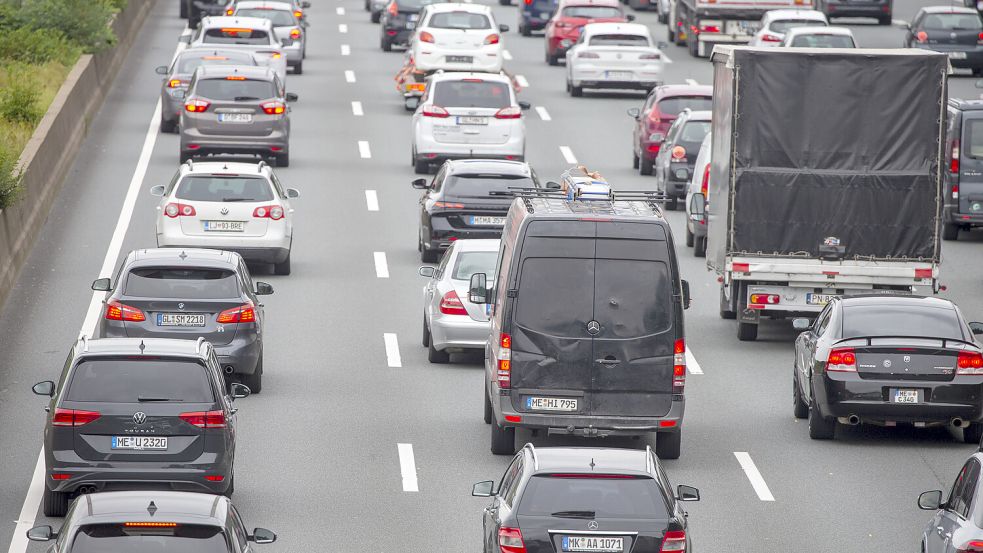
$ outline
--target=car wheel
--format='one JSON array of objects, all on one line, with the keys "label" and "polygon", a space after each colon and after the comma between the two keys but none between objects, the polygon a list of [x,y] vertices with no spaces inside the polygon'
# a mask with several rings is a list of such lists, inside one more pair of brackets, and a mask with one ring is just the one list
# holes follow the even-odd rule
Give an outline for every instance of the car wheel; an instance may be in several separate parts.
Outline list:
[{"label": "car wheel", "polygon": [[706,257],[707,241],[707,236],[702,236],[704,237],[695,238],[694,243],[694,257]]},{"label": "car wheel", "polygon": [[699,47],[699,43],[698,38],[694,36],[692,40],[688,39],[687,41],[687,45],[690,55],[695,58],[700,58]]},{"label": "car wheel", "polygon": [[380,46],[383,52],[391,52],[392,50],[392,43],[384,37],[380,39]]},{"label": "car wheel", "polygon": [[431,338],[428,348],[428,362],[436,364],[445,364],[449,362],[450,358],[450,354],[446,351],[437,350],[434,345]]},{"label": "car wheel", "polygon": [[490,424],[491,434],[491,452],[496,455],[513,455],[515,452],[515,427],[503,427],[494,422]]},{"label": "car wheel", "polygon": [[667,31],[668,35],[667,38],[667,42],[671,43],[675,43],[675,34],[668,22],[666,22],[667,26]]},{"label": "car wheel", "polygon": [[724,292],[724,286],[721,284],[719,295],[719,311],[721,319],[736,319],[736,312]]},{"label": "car wheel", "polygon": [[831,418],[826,418],[821,415],[814,399],[809,407],[808,414],[809,436],[811,439],[822,440],[828,440],[833,439],[835,434],[836,420]]},{"label": "car wheel", "polygon": [[381,18],[381,12],[372,12],[370,16],[370,19],[372,23],[379,23]]},{"label": "car wheel", "polygon": [[972,444],[979,444],[983,438],[983,423],[977,422],[972,422],[969,426],[963,429],[963,439],[965,443]]},{"label": "car wheel", "polygon": [[668,14],[664,13],[659,13],[658,15],[658,19],[659,23],[666,24],[668,23]]},{"label": "car wheel", "polygon": [[282,262],[274,264],[274,273],[277,275],[289,275],[291,272],[291,261],[290,252],[288,252],[286,259]]},{"label": "car wheel", "polygon": [[178,123],[175,121],[169,121],[162,118],[160,125],[160,131],[163,133],[174,134],[178,132]]},{"label": "car wheel", "polygon": [[659,459],[679,459],[681,447],[681,429],[680,431],[656,433],[656,443],[655,452]]},{"label": "car wheel", "polygon": [[890,25],[892,22],[892,16],[890,15],[885,15],[887,16],[879,17],[878,20],[878,24],[883,26],[886,25]]},{"label": "car wheel", "polygon": [[483,419],[486,424],[491,424],[492,420],[493,412],[491,402],[486,389],[484,395],[484,410]]},{"label": "car wheel", "polygon": [[414,172],[417,174],[429,174],[430,164],[425,160],[420,160],[418,159],[414,161]]},{"label": "car wheel", "polygon": [[546,60],[549,66],[558,66],[559,64],[559,57],[555,55],[551,55],[547,50],[546,56]]},{"label": "car wheel", "polygon": [[795,377],[793,375],[793,413],[796,419],[804,419],[808,417],[809,407],[804,401],[802,397]]},{"label": "car wheel", "polygon": [[281,168],[289,167],[289,152],[284,153],[275,155],[275,159],[276,167]]},{"label": "car wheel", "polygon": [[50,517],[64,517],[67,512],[69,505],[69,494],[64,492],[58,492],[50,490],[45,486],[43,497],[43,515]]},{"label": "car wheel", "polygon": [[429,347],[431,338],[430,331],[427,323],[426,316],[424,316],[423,324],[422,341],[422,347]]},{"label": "car wheel", "polygon": [[527,37],[531,37],[532,35],[531,29],[527,26],[521,26],[520,24],[519,31],[521,35],[522,36]]},{"label": "car wheel", "polygon": [[226,497],[231,498],[234,492],[234,472],[230,477],[229,484],[226,490],[221,494]]},{"label": "car wheel", "polygon": [[370,4],[371,0],[365,0],[364,5],[365,12],[366,11],[371,11],[371,6]]},{"label": "car wheel", "polygon": [[511,5],[511,0],[499,0],[499,4],[503,6],[506,6]]},{"label": "car wheel", "polygon": [[633,157],[632,168],[634,169],[638,169],[640,164],[640,159],[638,155],[634,154],[634,151],[633,153]]},{"label": "car wheel", "polygon": [[654,168],[654,163],[648,160],[641,156],[640,159],[638,169],[641,175],[649,176],[653,174]]},{"label": "car wheel", "polygon": [[303,74],[303,62],[301,61],[300,63],[296,64],[293,68],[293,74],[298,75]]},{"label": "car wheel", "polygon": [[958,239],[959,229],[958,225],[948,223],[944,223],[942,231],[942,236],[943,240],[953,241]]},{"label": "car wheel", "polygon": [[573,97],[582,97],[583,95],[583,88],[581,87],[573,86],[571,83],[570,90],[570,95]]},{"label": "car wheel", "polygon": [[262,390],[263,364],[263,355],[261,353],[253,374],[248,375],[243,373],[241,376],[241,383],[249,387],[251,394],[259,394]]},{"label": "car wheel", "polygon": [[740,341],[755,341],[758,333],[758,325],[753,323],[739,322],[737,326],[737,336]]},{"label": "car wheel", "polygon": [[692,247],[694,244],[694,235],[687,225],[685,232],[685,243],[687,247]]}]

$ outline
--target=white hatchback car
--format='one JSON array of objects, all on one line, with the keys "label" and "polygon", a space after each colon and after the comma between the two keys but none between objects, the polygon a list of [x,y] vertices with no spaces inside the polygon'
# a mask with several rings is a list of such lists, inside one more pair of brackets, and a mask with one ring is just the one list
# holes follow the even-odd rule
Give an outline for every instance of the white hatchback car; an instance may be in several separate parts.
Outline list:
[{"label": "white hatchback car", "polygon": [[423,289],[424,307],[423,334],[423,346],[428,348],[428,360],[433,363],[448,363],[451,351],[480,351],[484,349],[489,333],[489,315],[484,304],[479,305],[470,302],[468,294],[471,275],[483,272],[490,276],[494,274],[500,239],[473,239],[454,241],[440,260],[438,267],[426,266],[420,268],[420,275],[431,278]]},{"label": "white hatchback car", "polygon": [[787,31],[792,28],[807,26],[828,26],[828,20],[825,14],[816,10],[773,10],[767,11],[762,19],[761,27],[749,42],[749,46],[766,47],[777,46],[783,39]]},{"label": "white hatchback car", "polygon": [[566,83],[567,91],[574,97],[582,96],[584,88],[603,89],[632,89],[648,91],[659,84],[664,62],[659,44],[655,43],[647,26],[634,23],[594,23],[585,25],[577,41],[566,54],[567,79]]},{"label": "white hatchback car", "polygon": [[497,73],[502,70],[502,42],[500,33],[508,31],[507,25],[497,25],[490,7],[478,4],[454,3],[442,3],[424,6],[420,14],[416,30],[410,41],[410,51],[417,69],[426,72],[442,69],[452,71],[475,71]]},{"label": "white hatchback car", "polygon": [[287,59],[283,49],[283,45],[277,37],[272,21],[266,19],[253,17],[219,16],[217,17],[205,17],[194,32],[188,39],[190,48],[216,48],[242,50],[252,53],[258,64],[271,67],[283,82],[286,78]]},{"label": "white hatchback car", "polygon": [[292,68],[295,74],[301,74],[303,70],[303,60],[306,55],[306,36],[300,19],[295,16],[292,4],[288,2],[265,0],[246,0],[235,3],[234,15],[245,17],[254,17],[268,19],[273,23],[275,35],[282,45],[282,50],[286,56],[288,66]]},{"label": "white hatchback car", "polygon": [[500,74],[451,72],[435,74],[429,78],[420,103],[413,116],[412,163],[417,174],[428,173],[431,167],[449,159],[483,158],[522,161],[525,155],[526,130],[522,111],[530,107],[529,103],[517,101],[510,77]]},{"label": "white hatchback car", "polygon": [[[705,257],[707,245],[707,225],[706,210],[708,194],[712,133],[708,133],[702,142],[695,162],[694,169],[687,191],[685,203],[686,219],[686,245],[694,248],[694,256],[699,257]],[[698,200],[695,205],[693,197],[698,194],[702,194],[702,203]]]},{"label": "white hatchback car", "polygon": [[151,187],[151,195],[162,197],[157,207],[156,234],[158,247],[210,248],[238,252],[246,261],[272,263],[276,274],[285,275],[290,274],[291,260],[293,210],[289,201],[300,196],[296,189],[284,188],[271,168],[266,163],[194,162],[190,160],[180,167],[170,184]]},{"label": "white hatchback car", "polygon": [[789,29],[779,46],[784,47],[823,48],[857,48],[856,41],[850,28],[834,26],[810,26]]}]

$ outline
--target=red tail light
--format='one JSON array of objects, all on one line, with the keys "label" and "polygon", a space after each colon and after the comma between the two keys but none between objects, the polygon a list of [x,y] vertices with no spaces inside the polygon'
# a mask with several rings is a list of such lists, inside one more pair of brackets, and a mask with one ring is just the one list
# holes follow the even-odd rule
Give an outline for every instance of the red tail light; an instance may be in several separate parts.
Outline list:
[{"label": "red tail light", "polygon": [[164,211],[165,215],[171,218],[175,218],[181,216],[196,216],[196,211],[194,207],[188,204],[174,203],[168,203],[165,207]]},{"label": "red tail light", "polygon": [[422,31],[419,35],[419,40],[423,42],[432,43],[434,43],[434,38],[432,34],[428,32],[424,31]]},{"label": "red tail light", "polygon": [[721,31],[719,26],[715,25],[701,25],[699,31],[703,33],[720,33]]},{"label": "red tail light", "polygon": [[968,375],[976,375],[983,374],[983,356],[978,352],[959,352],[957,360],[957,374]]},{"label": "red tail light", "polygon": [[527,5],[531,5],[533,1],[534,0],[524,0],[524,3]]},{"label": "red tail light", "polygon": [[950,165],[949,169],[951,173],[958,173],[960,169],[960,144],[958,139],[952,141],[950,154],[951,156],[950,161]]},{"label": "red tail light", "polygon": [[956,549],[956,553],[983,553],[983,540],[973,540]]},{"label": "red tail light", "polygon": [[983,44],[983,33],[979,33],[978,38],[978,44]]},{"label": "red tail light", "polygon": [[671,155],[672,159],[677,160],[684,159],[686,155],[686,151],[684,147],[678,145],[672,148]]},{"label": "red tail light", "polygon": [[171,88],[177,88],[182,87],[187,85],[188,83],[179,79],[171,79],[168,83],[168,87]]},{"label": "red tail light", "polygon": [[933,270],[930,268],[916,268],[914,271],[914,277],[920,279],[929,278],[929,279],[933,277]]},{"label": "red tail light", "polygon": [[198,113],[205,112],[208,108],[210,106],[210,102],[204,100],[198,99],[189,99],[185,104],[186,111],[194,113]]},{"label": "red tail light", "polygon": [[146,316],[140,309],[123,304],[115,300],[113,300],[107,303],[105,315],[105,319],[109,320],[138,322],[142,322],[146,320]]},{"label": "red tail light", "polygon": [[710,164],[707,164],[705,168],[702,180],[700,192],[706,199],[708,196],[708,189],[710,169]]},{"label": "red tail light", "polygon": [[430,105],[423,108],[422,115],[429,117],[445,118],[449,117],[449,114],[445,108],[438,106]]},{"label": "red tail light", "polygon": [[686,536],[685,531],[677,530],[667,531],[664,535],[660,550],[660,553],[674,552],[686,551]]},{"label": "red tail light", "polygon": [[[464,203],[446,202],[438,201],[433,204],[433,208],[442,209],[464,209]],[[453,238],[450,240],[454,240]]]},{"label": "red tail light", "polygon": [[76,410],[70,409],[56,408],[52,420],[52,426],[75,427],[82,426],[100,418],[101,413],[94,411]]},{"label": "red tail light", "polygon": [[451,315],[468,315],[468,314],[461,300],[454,290],[451,290],[443,296],[439,305],[439,311],[444,314]]},{"label": "red tail light", "polygon": [[832,348],[828,356],[826,367],[826,372],[857,372],[855,352],[853,348]]},{"label": "red tail light", "polygon": [[398,7],[396,3],[397,2],[390,2],[387,7],[387,10],[390,15],[394,17],[399,15],[398,14]]},{"label": "red tail light", "polygon": [[510,388],[511,337],[509,334],[501,333],[499,342],[497,370],[497,377],[500,388]]},{"label": "red tail light", "polygon": [[525,553],[526,551],[522,537],[521,530],[517,528],[501,527],[498,533],[498,540],[501,553]]},{"label": "red tail light", "polygon": [[500,35],[496,34],[491,34],[486,37],[484,41],[485,46],[486,45],[490,45],[497,44],[500,42]]},{"label": "red tail light", "polygon": [[268,218],[274,220],[281,220],[284,216],[284,211],[282,207],[278,205],[270,205],[266,206],[261,206],[254,209],[253,216],[255,218]]},{"label": "red tail light", "polygon": [[928,39],[928,34],[924,31],[919,31],[915,36],[917,42],[922,43],[927,43]]},{"label": "red tail light", "polygon": [[661,143],[649,143],[646,148],[648,152],[653,153],[657,153],[660,151],[661,147]]},{"label": "red tail light", "polygon": [[780,304],[780,296],[777,294],[751,294],[749,298],[749,302],[752,306],[757,305],[762,306]]},{"label": "red tail light", "polygon": [[226,422],[225,414],[223,410],[215,410],[204,412],[191,412],[181,413],[179,416],[180,419],[190,424],[199,428],[226,428]]},{"label": "red tail light", "polygon": [[256,319],[255,310],[252,302],[233,308],[222,311],[217,317],[216,322],[225,324],[234,323],[248,323],[255,322]]},{"label": "red tail light", "polygon": [[732,263],[732,272],[738,272],[749,273],[750,271],[749,263]]},{"label": "red tail light", "polygon": [[591,52],[582,52],[577,55],[578,59],[599,59],[599,55],[595,53]]},{"label": "red tail light", "polygon": [[496,112],[494,117],[498,119],[519,119],[522,115],[520,107],[516,106],[511,106],[509,107],[503,108]]},{"label": "red tail light", "polygon": [[778,36],[766,33],[762,35],[761,40],[764,42],[775,42],[773,43],[781,42],[782,38]]},{"label": "red tail light", "polygon": [[260,106],[265,113],[271,115],[277,115],[285,113],[285,104],[281,102],[277,101],[271,101],[260,104]]},{"label": "red tail light", "polygon": [[674,367],[673,378],[673,393],[683,393],[685,384],[686,374],[685,343],[684,339],[679,339],[674,342],[673,363]]},{"label": "red tail light", "polygon": [[295,28],[290,31],[290,35],[291,39],[296,40],[301,38],[301,30],[296,28]]},{"label": "red tail light", "polygon": [[205,478],[206,480],[214,482],[220,482],[224,480],[224,476],[222,475],[206,475]]},{"label": "red tail light", "polygon": [[66,480],[70,478],[70,474],[62,473],[52,473],[51,476],[52,480],[60,481],[62,480]]}]

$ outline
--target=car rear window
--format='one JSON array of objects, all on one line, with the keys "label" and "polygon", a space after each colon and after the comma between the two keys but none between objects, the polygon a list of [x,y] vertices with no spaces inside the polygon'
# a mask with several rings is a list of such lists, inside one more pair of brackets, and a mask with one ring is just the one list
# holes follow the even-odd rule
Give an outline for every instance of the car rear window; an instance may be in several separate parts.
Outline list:
[{"label": "car rear window", "polygon": [[247,79],[212,78],[210,79],[200,79],[195,86],[194,95],[218,101],[252,101],[272,98],[276,96],[272,81]]},{"label": "car rear window", "polygon": [[642,35],[622,34],[607,34],[605,35],[596,35],[590,38],[589,45],[592,46],[635,46],[645,47],[650,45],[648,38]]},{"label": "car rear window", "polygon": [[712,109],[712,98],[708,96],[675,96],[662,99],[658,101],[657,106],[658,111],[663,115],[670,116],[676,116],[685,109],[688,108],[694,111],[702,111]]},{"label": "car rear window", "polygon": [[592,19],[606,19],[619,18],[623,17],[622,11],[618,7],[600,6],[571,6],[563,8],[562,12],[562,17]]},{"label": "car rear window", "polygon": [[854,306],[844,305],[842,317],[842,336],[845,338],[867,336],[916,336],[965,339],[955,309],[939,308],[912,307],[911,305],[864,304]]},{"label": "car rear window", "polygon": [[209,44],[231,44],[254,45],[270,45],[270,38],[265,30],[244,28],[211,28],[205,30],[202,42]]},{"label": "car rear window", "polygon": [[278,27],[289,26],[295,26],[297,22],[292,12],[285,10],[280,10],[256,8],[243,8],[236,11],[237,16],[260,18],[270,20],[274,26]]},{"label": "car rear window", "polygon": [[667,519],[668,513],[665,499],[655,480],[650,478],[599,477],[584,477],[578,474],[573,477],[538,475],[531,478],[518,506],[518,515],[561,517],[557,513],[573,511],[586,511],[594,513],[589,519],[614,518],[643,519]]},{"label": "car rear window", "polygon": [[814,34],[812,35],[803,35],[794,37],[790,45],[794,47],[821,48],[854,48],[855,44],[852,37],[844,35],[822,34]]},{"label": "car rear window", "polygon": [[141,298],[184,299],[193,300],[238,298],[240,294],[237,278],[233,271],[224,269],[199,268],[147,267],[132,270],[127,274],[124,292],[127,296]]},{"label": "car rear window", "polygon": [[784,33],[792,28],[806,26],[827,26],[827,24],[820,20],[779,20],[771,23],[770,28],[773,31],[779,33]]},{"label": "car rear window", "polygon": [[135,357],[84,359],[74,368],[66,397],[68,401],[81,402],[137,403],[144,401],[196,403],[210,403],[216,401],[204,366],[191,359],[170,359],[154,357]]},{"label": "car rear window", "polygon": [[689,121],[684,125],[679,138],[680,142],[701,143],[709,132],[710,130],[710,122],[706,121]]},{"label": "car rear window", "polygon": [[264,178],[258,177],[224,176],[202,176],[195,175],[185,177],[178,186],[176,198],[191,201],[239,202],[252,201],[269,201],[274,199],[270,184]]},{"label": "car rear window", "polygon": [[462,175],[452,175],[446,178],[442,185],[443,196],[448,196],[468,198],[488,198],[491,192],[510,193],[510,187],[519,187],[528,188],[536,186],[531,177],[502,175],[488,174],[478,174],[472,175],[464,174]]},{"label": "car rear window", "polygon": [[522,263],[518,296],[516,302],[515,324],[533,331],[561,337],[584,337],[584,326],[593,312],[594,260],[578,258],[535,258],[529,257]]},{"label": "car rear window", "polygon": [[482,14],[472,13],[464,11],[456,11],[454,12],[447,12],[437,13],[432,16],[428,24],[429,27],[445,29],[488,29],[492,27],[489,18]]},{"label": "car rear window", "polygon": [[443,81],[438,83],[434,90],[433,104],[444,107],[472,107],[500,109],[511,105],[511,100],[509,86],[501,82],[485,81],[478,79],[468,79],[457,81]]},{"label": "car rear window", "polygon": [[136,551],[159,553],[228,553],[228,546],[221,528],[213,526],[178,524],[173,527],[137,527],[120,524],[83,525],[76,534],[71,547],[71,553],[130,553]]},{"label": "car rear window", "polygon": [[983,24],[979,16],[975,14],[963,14],[952,13],[948,14],[927,14],[921,26],[925,29],[940,30],[978,30],[983,28]]},{"label": "car rear window", "polygon": [[194,72],[197,67],[204,65],[256,65],[255,59],[251,55],[244,53],[231,53],[211,54],[193,53],[182,56],[177,66],[177,73],[190,74]]},{"label": "car rear window", "polygon": [[983,158],[983,119],[974,120],[970,119],[966,121],[963,141],[964,139],[963,154],[973,158]]},{"label": "car rear window", "polygon": [[489,281],[494,281],[494,270],[498,255],[498,251],[488,251],[486,252],[463,252],[458,255],[452,274],[452,279],[466,281],[470,280],[471,276],[476,273],[485,273]]}]

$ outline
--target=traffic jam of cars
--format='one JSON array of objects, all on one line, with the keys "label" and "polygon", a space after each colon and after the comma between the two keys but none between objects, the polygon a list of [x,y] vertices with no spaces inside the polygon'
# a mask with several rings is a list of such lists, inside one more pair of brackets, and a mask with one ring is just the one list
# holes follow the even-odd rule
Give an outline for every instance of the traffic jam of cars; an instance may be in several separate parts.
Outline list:
[{"label": "traffic jam of cars", "polygon": [[[727,498],[752,488],[757,500],[779,504],[766,479],[803,504],[808,493],[828,493],[845,503],[881,491],[860,489],[873,470],[903,472],[908,464],[926,463],[934,477],[907,476],[876,517],[918,522],[918,528],[885,527],[842,538],[835,550],[884,551],[916,546],[923,553],[983,553],[983,326],[977,272],[964,266],[983,225],[983,86],[983,5],[909,5],[903,0],[517,0],[363,0],[178,0],[183,31],[171,61],[155,68],[161,80],[153,134],[174,135],[153,159],[167,176],[141,187],[133,221],[154,236],[107,258],[109,272],[70,275],[94,294],[92,322],[30,389],[45,402],[38,501],[43,520],[26,529],[26,538],[59,553],[142,551],[244,553],[277,541],[277,533],[242,522],[279,490],[248,469],[238,471],[243,505],[235,504],[236,469],[260,454],[287,465],[305,455],[304,479],[332,476],[301,443],[337,439],[336,423],[372,433],[384,418],[460,420],[454,433],[429,443],[470,450],[467,456],[418,470],[411,443],[397,444],[402,491],[417,492],[421,478],[443,479],[425,504],[398,501],[378,508],[468,519],[473,532],[459,540],[486,553],[613,553],[826,550],[832,545],[785,541],[826,535],[825,522],[748,546],[729,541],[746,520],[715,534],[713,519],[735,516]],[[427,398],[427,386],[376,392],[351,387],[365,369],[345,358],[375,347],[370,337],[342,352],[331,336],[338,325],[413,328],[413,338],[384,333],[386,362],[420,381],[447,379],[446,399]],[[365,289],[349,296],[332,290],[331,279],[359,270],[357,262],[336,258],[327,273],[311,264],[335,243],[362,249],[376,236],[398,236],[399,251],[369,251],[378,278],[401,282],[408,309]],[[349,364],[338,387],[288,382],[311,355]],[[307,390],[331,404],[335,394],[359,395],[359,406],[301,422]],[[726,372],[739,409],[725,412],[707,390],[712,373]],[[763,449],[728,443],[750,435],[792,459],[755,465]],[[368,180],[360,228],[350,229],[357,206],[334,198]],[[290,336],[311,325],[325,343],[312,354]],[[380,158],[398,161],[360,181],[355,163]],[[348,104],[345,92],[373,77],[371,97]],[[332,521],[332,532],[363,533],[352,519]],[[358,501],[320,486],[325,504]],[[716,466],[735,462],[742,481],[731,483]],[[460,501],[459,476],[484,503]],[[334,546],[366,551],[387,546],[355,540]],[[307,426],[288,445],[283,424]],[[815,472],[802,466],[831,451]],[[883,30],[893,43],[868,45]],[[727,459],[711,447],[726,440]],[[346,79],[327,82],[325,68]]]}]

